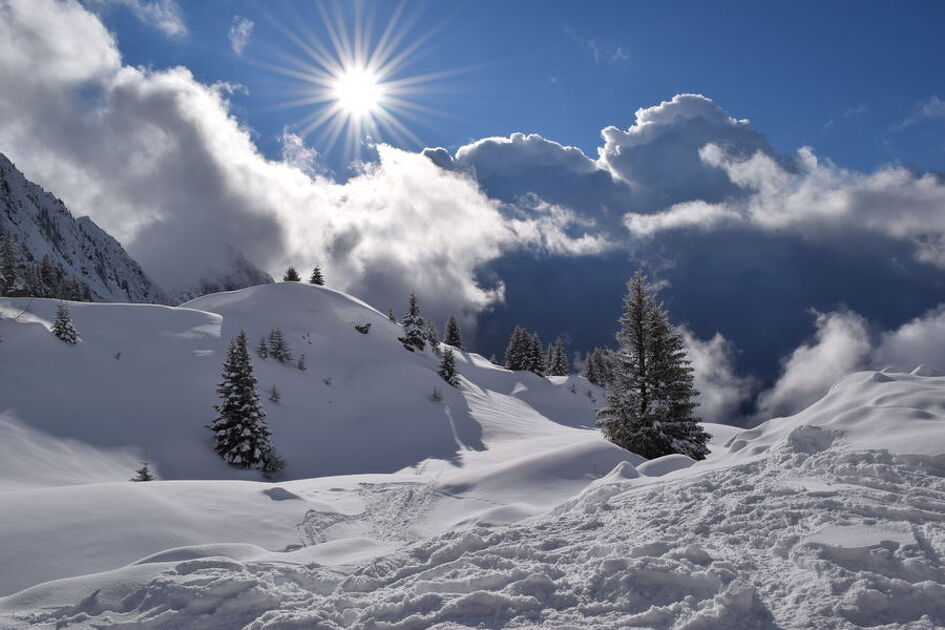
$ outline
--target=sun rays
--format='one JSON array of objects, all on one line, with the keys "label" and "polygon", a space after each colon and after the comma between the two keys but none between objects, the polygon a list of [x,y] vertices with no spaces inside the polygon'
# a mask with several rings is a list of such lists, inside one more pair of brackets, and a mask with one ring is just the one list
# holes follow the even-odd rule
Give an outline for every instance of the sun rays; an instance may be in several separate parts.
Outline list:
[{"label": "sun rays", "polygon": [[317,2],[317,6],[325,32],[319,36],[300,19],[288,26],[269,15],[271,22],[295,48],[294,54],[281,49],[276,52],[280,63],[260,62],[255,63],[294,81],[287,98],[274,107],[303,110],[302,117],[295,122],[293,132],[306,139],[311,137],[320,152],[327,154],[340,148],[344,162],[361,160],[361,148],[366,143],[385,141],[413,147],[423,146],[423,142],[411,128],[429,122],[432,117],[444,117],[443,112],[417,102],[417,97],[437,89],[433,84],[457,71],[408,74],[424,44],[428,43],[436,29],[414,32],[418,14],[406,14],[404,2],[400,4],[387,19],[383,28],[375,28],[375,13],[363,11],[359,2],[346,17],[341,4]]}]

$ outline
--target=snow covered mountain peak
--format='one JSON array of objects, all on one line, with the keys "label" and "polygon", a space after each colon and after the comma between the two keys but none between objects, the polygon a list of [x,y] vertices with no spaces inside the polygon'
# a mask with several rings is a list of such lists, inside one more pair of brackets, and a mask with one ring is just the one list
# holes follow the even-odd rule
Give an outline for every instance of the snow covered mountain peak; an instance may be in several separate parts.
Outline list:
[{"label": "snow covered mountain peak", "polygon": [[166,295],[145,273],[137,262],[131,258],[119,243],[87,217],[74,218],[63,202],[26,178],[4,154],[0,153],[0,235],[11,235],[22,266],[28,266],[48,255],[64,274],[78,279],[88,289],[88,296],[95,301],[164,303],[168,301]]}]

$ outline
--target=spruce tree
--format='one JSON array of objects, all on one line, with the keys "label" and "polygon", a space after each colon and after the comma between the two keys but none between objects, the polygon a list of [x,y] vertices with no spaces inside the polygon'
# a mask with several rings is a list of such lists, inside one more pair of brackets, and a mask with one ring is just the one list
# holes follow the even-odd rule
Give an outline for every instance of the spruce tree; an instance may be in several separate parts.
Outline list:
[{"label": "spruce tree", "polygon": [[270,332],[268,339],[268,355],[282,363],[292,362],[293,356],[283,333],[280,327],[277,327]]},{"label": "spruce tree", "polygon": [[279,404],[281,401],[281,395],[279,391],[274,384],[270,389],[268,395],[268,400],[275,404]]},{"label": "spruce tree", "polygon": [[51,331],[57,338],[66,343],[74,345],[78,342],[78,335],[71,318],[71,314],[68,305],[64,302],[59,302],[57,306],[56,316],[53,323]]},{"label": "spruce tree", "polygon": [[463,349],[460,330],[456,318],[452,315],[450,315],[446,324],[444,342],[449,345],[459,350]]},{"label": "spruce tree", "polygon": [[546,367],[549,375],[551,375],[551,367],[554,362],[554,346],[550,341],[546,347],[545,351],[544,360],[544,364]]},{"label": "spruce tree", "polygon": [[218,415],[208,427],[214,434],[213,448],[229,465],[240,468],[251,468],[263,471],[267,475],[277,472],[283,466],[270,441],[270,433],[256,388],[257,383],[247,349],[247,335],[241,330],[230,343],[223,370],[222,379],[217,388],[220,404],[213,406]]},{"label": "spruce tree", "polygon": [[537,332],[530,333],[530,342],[528,350],[527,369],[538,375],[544,375],[545,371],[545,363],[543,353],[542,343]]},{"label": "spruce tree", "polygon": [[322,273],[319,267],[315,266],[310,277],[309,282],[311,284],[320,286],[324,285],[324,278]]},{"label": "spruce tree", "polygon": [[693,384],[692,368],[687,359],[681,336],[670,324],[667,311],[658,302],[642,271],[638,271],[629,282],[618,334],[619,349],[613,357],[613,374],[606,386],[606,406],[598,411],[598,423],[607,439],[624,448],[647,458],[654,458],[673,453],[681,453],[702,460],[709,451],[705,445],[709,437],[702,429],[692,412],[696,404],[693,399],[697,394]]},{"label": "spruce tree", "polygon": [[410,293],[408,311],[405,315],[402,322],[404,329],[404,335],[401,339],[405,346],[408,346],[422,351],[425,347],[428,335],[427,330],[426,323],[420,312],[420,308],[415,293]]},{"label": "spruce tree", "polygon": [[438,373],[441,377],[445,381],[453,387],[457,387],[459,383],[458,376],[455,365],[455,356],[452,347],[447,347],[443,354]]},{"label": "spruce tree", "polygon": [[265,336],[260,338],[255,351],[258,357],[262,359],[268,359],[269,353]]},{"label": "spruce tree", "polygon": [[283,281],[288,282],[300,282],[301,278],[297,270],[292,266],[290,266],[283,276]]},{"label": "spruce tree", "polygon": [[505,367],[511,370],[524,370],[528,369],[529,361],[529,355],[531,347],[531,339],[528,333],[524,328],[517,326],[514,330],[510,338],[505,354]]},{"label": "spruce tree", "polygon": [[2,280],[2,284],[0,294],[7,296],[11,296],[15,294],[18,283],[18,257],[16,251],[16,247],[13,241],[12,235],[9,231],[5,234],[0,251],[0,276]]},{"label": "spruce tree", "polygon": [[155,480],[156,478],[150,470],[148,461],[141,461],[142,467],[136,470],[136,476],[129,480],[133,482],[146,482]]},{"label": "spruce tree", "polygon": [[393,309],[389,309],[387,315],[389,320],[394,323],[398,323],[395,315]]},{"label": "spruce tree", "polygon": [[547,367],[549,375],[560,376],[568,376],[570,373],[570,366],[566,351],[565,351],[562,339],[559,336],[556,340],[551,353],[551,361]]}]

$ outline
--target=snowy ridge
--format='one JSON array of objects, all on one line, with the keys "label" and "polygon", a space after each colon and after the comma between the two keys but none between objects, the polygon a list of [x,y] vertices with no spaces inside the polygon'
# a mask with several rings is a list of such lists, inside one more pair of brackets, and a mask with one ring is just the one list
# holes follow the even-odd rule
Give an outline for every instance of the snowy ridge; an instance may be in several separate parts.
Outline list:
[{"label": "snowy ridge", "polygon": [[[9,414],[37,441],[54,440],[42,453],[55,452],[71,428],[75,483],[66,486],[59,471],[29,487],[15,464],[0,472],[20,480],[0,487],[0,502],[10,509],[0,523],[0,564],[8,597],[0,597],[0,627],[330,629],[502,627],[709,629],[893,628],[928,629],[945,626],[945,469],[945,379],[926,367],[910,373],[860,372],[841,378],[824,398],[796,416],[774,419],[750,430],[708,424],[712,453],[700,463],[678,455],[647,461],[604,442],[591,426],[597,390],[578,377],[545,378],[502,370],[474,354],[458,353],[462,385],[435,404],[426,395],[438,382],[432,353],[406,353],[395,339],[401,330],[362,302],[329,289],[288,283],[198,298],[178,309],[151,306],[75,305],[76,323],[84,341],[70,349],[43,345],[52,304],[37,299],[33,313],[8,321],[17,300],[2,300],[4,351],[39,353],[45,365],[65,365],[55,378],[83,410],[108,391],[161,380],[176,393],[129,407],[113,393],[109,402],[135,425],[105,439],[93,413],[66,424],[48,419],[56,409],[14,395],[41,377],[29,369],[0,375],[0,399],[13,401]],[[261,484],[221,466],[180,440],[188,435],[198,441],[222,347],[236,329],[246,328],[254,340],[277,320],[299,352],[305,334],[309,371],[255,361],[261,384],[279,383],[283,404],[269,409],[274,440],[290,463],[289,480]],[[202,476],[205,480],[135,484],[109,479],[109,466],[130,466],[128,445],[146,445],[164,477]],[[75,376],[79,365],[105,370],[115,343],[128,344],[129,364],[103,374],[107,387]],[[93,449],[108,464],[84,471],[83,448]],[[151,363],[176,366],[172,374],[144,369]],[[371,322],[368,336],[353,331],[353,325]],[[129,360],[147,348],[149,361]],[[166,435],[168,451],[151,443]]]},{"label": "snowy ridge", "polygon": [[175,287],[168,290],[174,304],[180,304],[201,296],[209,294],[236,290],[262,284],[272,284],[274,281],[272,277],[249,262],[241,252],[232,247],[227,247],[222,268],[204,270],[199,281],[192,285],[188,286]]},{"label": "snowy ridge", "polygon": [[162,290],[150,280],[138,264],[125,251],[120,244],[87,217],[74,218],[61,201],[24,177],[6,156],[0,153],[0,234],[12,234],[20,256],[27,262],[38,261],[48,253],[66,274],[75,276],[88,286],[92,299],[98,301],[164,303],[168,301]]}]

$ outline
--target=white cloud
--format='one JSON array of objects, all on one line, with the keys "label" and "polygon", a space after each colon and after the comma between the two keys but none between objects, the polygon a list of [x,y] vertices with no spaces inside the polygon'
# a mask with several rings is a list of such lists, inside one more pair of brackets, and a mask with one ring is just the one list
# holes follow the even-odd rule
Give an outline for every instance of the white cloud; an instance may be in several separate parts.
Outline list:
[{"label": "white cloud", "polygon": [[680,327],[688,356],[693,368],[695,385],[700,393],[697,399],[699,403],[696,413],[704,420],[710,422],[731,423],[738,416],[741,405],[750,398],[756,387],[755,379],[738,375],[735,368],[735,350],[734,345],[717,332],[710,340],[699,340],[688,328]]},{"label": "white cloud", "polygon": [[254,22],[246,17],[236,15],[233,19],[228,35],[232,50],[238,55],[241,55],[251,39],[254,26]]},{"label": "white cloud", "polygon": [[709,229],[727,220],[737,220],[741,218],[740,214],[722,205],[705,203],[703,200],[678,203],[665,212],[649,214],[628,213],[624,219],[626,227],[633,235],[642,237],[651,236],[664,230],[694,227],[704,229]]},{"label": "white cloud", "polygon": [[124,6],[134,13],[137,18],[143,22],[150,25],[171,37],[185,35],[188,31],[180,7],[175,0],[85,0],[86,4],[93,8],[111,5]]},{"label": "white cloud", "polygon": [[901,371],[910,371],[922,363],[940,371],[945,371],[945,304],[940,306],[902,325],[898,329],[882,333],[873,356],[873,366],[879,369],[889,367]]},{"label": "white cloud", "polygon": [[760,418],[766,420],[773,417],[794,414],[819,399],[836,380],[847,373],[863,368],[868,364],[872,348],[866,321],[860,315],[847,311],[816,314],[816,332],[814,340],[798,347],[784,360],[782,373],[774,386],[759,396],[757,406]]}]

